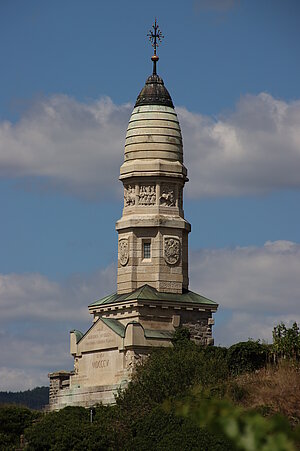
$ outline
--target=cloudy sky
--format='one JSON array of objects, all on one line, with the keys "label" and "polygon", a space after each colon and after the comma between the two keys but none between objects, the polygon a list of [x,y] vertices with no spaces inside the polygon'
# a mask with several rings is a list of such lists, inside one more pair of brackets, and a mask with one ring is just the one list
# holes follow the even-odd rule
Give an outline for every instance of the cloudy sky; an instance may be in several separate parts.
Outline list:
[{"label": "cloudy sky", "polygon": [[12,0],[0,4],[1,69],[0,74],[0,190],[1,211],[0,240],[0,390],[19,390],[47,384],[47,372],[59,369],[72,369],[72,360],[69,354],[69,329],[86,330],[91,323],[86,305],[116,289],[117,237],[114,226],[122,211],[122,192],[118,174],[122,161],[126,127],[135,100],[151,70],[151,49],[146,36],[156,14],[165,38],[159,52],[158,70],[171,94],[181,123],[184,141],[184,156],[190,180],[185,189],[185,215],[192,225],[190,240],[190,288],[218,302],[220,306],[214,330],[216,344],[226,345],[251,338],[271,341],[272,327],[281,321],[289,324],[300,319],[300,84],[299,38],[300,4],[298,0],[153,0],[107,1],[55,0],[49,2]]}]

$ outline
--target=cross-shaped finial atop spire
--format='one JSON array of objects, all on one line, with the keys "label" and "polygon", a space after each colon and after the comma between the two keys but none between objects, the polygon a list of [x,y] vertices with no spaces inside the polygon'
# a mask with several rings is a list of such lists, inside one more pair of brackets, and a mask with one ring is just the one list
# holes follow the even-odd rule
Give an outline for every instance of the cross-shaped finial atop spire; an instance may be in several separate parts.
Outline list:
[{"label": "cross-shaped finial atop spire", "polygon": [[146,35],[148,36],[153,48],[154,48],[154,54],[151,58],[153,62],[153,75],[157,75],[156,68],[156,64],[159,59],[159,58],[156,54],[157,47],[158,47],[164,37],[158,25],[155,17],[155,21],[152,26],[153,30],[151,29],[150,29],[148,34]]}]

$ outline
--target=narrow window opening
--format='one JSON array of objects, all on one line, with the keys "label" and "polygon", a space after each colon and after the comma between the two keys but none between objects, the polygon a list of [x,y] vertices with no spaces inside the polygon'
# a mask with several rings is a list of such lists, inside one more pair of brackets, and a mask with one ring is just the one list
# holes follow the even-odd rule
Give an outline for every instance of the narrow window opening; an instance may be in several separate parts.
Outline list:
[{"label": "narrow window opening", "polygon": [[150,259],[151,257],[151,243],[149,242],[144,242],[143,245],[143,258],[146,259]]}]

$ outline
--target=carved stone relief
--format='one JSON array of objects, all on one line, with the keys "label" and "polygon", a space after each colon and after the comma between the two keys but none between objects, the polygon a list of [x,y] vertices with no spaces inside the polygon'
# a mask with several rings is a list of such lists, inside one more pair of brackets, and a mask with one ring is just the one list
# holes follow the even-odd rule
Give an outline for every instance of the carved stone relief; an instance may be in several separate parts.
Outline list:
[{"label": "carved stone relief", "polygon": [[129,245],[128,240],[127,238],[123,238],[119,240],[119,260],[121,265],[124,266],[128,263],[129,257]]},{"label": "carved stone relief", "polygon": [[77,375],[78,375],[79,371],[79,365],[78,358],[75,358],[74,363],[74,374]]},{"label": "carved stone relief", "polygon": [[168,264],[173,265],[177,263],[180,259],[180,255],[181,249],[180,242],[179,238],[175,237],[165,237],[164,240],[164,256],[165,260]]},{"label": "carved stone relief", "polygon": [[131,375],[134,371],[138,365],[143,363],[147,357],[147,355],[145,354],[141,354],[133,350],[127,350],[125,356],[125,367],[129,375]]},{"label": "carved stone relief", "polygon": [[181,285],[180,282],[168,281],[161,281],[160,284],[160,289],[170,290],[179,289]]},{"label": "carved stone relief", "polygon": [[160,204],[162,205],[169,206],[174,206],[176,205],[175,186],[176,185],[163,183],[161,186]]},{"label": "carved stone relief", "polygon": [[152,185],[141,185],[139,189],[138,201],[139,205],[155,205],[156,203],[156,188],[154,184],[150,184]]},{"label": "carved stone relief", "polygon": [[135,186],[131,185],[126,185],[128,186],[124,186],[124,203],[125,207],[135,205]]}]

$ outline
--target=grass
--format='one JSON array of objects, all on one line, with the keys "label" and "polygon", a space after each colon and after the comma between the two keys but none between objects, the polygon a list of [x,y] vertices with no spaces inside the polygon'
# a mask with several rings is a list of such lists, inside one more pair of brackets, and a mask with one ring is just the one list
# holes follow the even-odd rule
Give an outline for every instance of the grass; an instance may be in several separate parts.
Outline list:
[{"label": "grass", "polygon": [[272,415],[278,413],[286,416],[292,425],[300,425],[300,366],[290,361],[281,361],[275,366],[268,366],[255,372],[237,376],[232,383],[230,389],[230,393],[235,402],[246,408],[253,408],[259,411],[265,415]]}]

